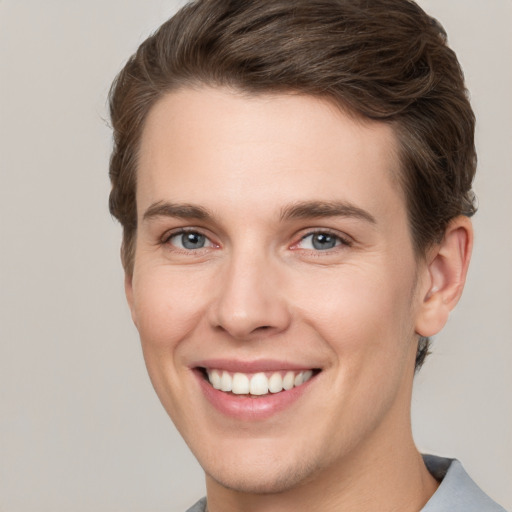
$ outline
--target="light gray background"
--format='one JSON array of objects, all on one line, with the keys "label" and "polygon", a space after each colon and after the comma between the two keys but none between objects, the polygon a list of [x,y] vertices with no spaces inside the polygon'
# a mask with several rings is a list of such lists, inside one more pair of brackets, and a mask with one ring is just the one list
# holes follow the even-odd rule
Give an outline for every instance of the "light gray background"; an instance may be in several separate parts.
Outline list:
[{"label": "light gray background", "polygon": [[[182,511],[204,492],[202,473],[159,404],[146,376],[137,337],[124,302],[119,256],[120,229],[107,212],[107,167],[111,141],[106,119],[106,96],[111,80],[138,44],[182,3],[170,0],[0,0],[0,270],[1,274],[0,417],[0,512],[51,511]],[[511,0],[424,0],[420,3],[443,22],[463,65],[478,118],[479,175],[476,186],[481,208],[475,220],[476,246],[464,299],[435,344],[433,354],[416,381],[413,422],[419,448],[428,452],[458,457],[482,487],[508,508],[512,510],[512,372],[512,219],[510,147],[512,143]]]}]

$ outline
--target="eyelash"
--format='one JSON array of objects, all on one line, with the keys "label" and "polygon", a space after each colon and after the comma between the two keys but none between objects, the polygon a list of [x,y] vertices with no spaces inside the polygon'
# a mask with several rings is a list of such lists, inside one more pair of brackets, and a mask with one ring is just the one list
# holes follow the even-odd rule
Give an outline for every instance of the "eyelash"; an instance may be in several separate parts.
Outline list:
[{"label": "eyelash", "polygon": [[[352,240],[328,229],[323,229],[311,230],[301,236],[299,242],[292,245],[292,250],[297,250],[310,251],[316,254],[320,255],[321,253],[328,254],[334,251],[342,249],[344,247],[351,247],[353,244]],[[297,246],[305,240],[310,237],[314,237],[316,235],[325,235],[334,238],[336,243],[334,247],[326,249],[303,249]]]},{"label": "eyelash", "polygon": [[[299,240],[290,246],[291,250],[307,251],[316,254],[314,255],[328,254],[346,247],[351,247],[353,244],[352,240],[328,229],[318,229],[316,230],[311,230],[302,235]],[[195,249],[173,246],[173,250],[188,254],[193,253],[197,253],[203,249],[208,249],[212,247],[220,247],[212,241],[209,236],[201,232],[201,230],[192,228],[185,228],[177,231],[167,232],[161,239],[161,245],[173,245],[170,243],[173,238],[188,234],[192,234],[204,237],[209,245]],[[326,249],[310,248],[305,249],[298,246],[309,237],[313,237],[316,235],[324,235],[335,239],[335,246]]]},{"label": "eyelash", "polygon": [[196,249],[192,249],[182,248],[174,246],[174,250],[181,251],[185,253],[196,252],[202,249],[208,248],[212,246],[216,246],[216,244],[211,241],[210,237],[200,231],[200,230],[192,228],[186,228],[175,231],[168,232],[162,237],[161,242],[162,245],[173,245],[170,243],[173,238],[189,234],[197,235],[205,238],[205,239],[209,244],[209,246]]}]

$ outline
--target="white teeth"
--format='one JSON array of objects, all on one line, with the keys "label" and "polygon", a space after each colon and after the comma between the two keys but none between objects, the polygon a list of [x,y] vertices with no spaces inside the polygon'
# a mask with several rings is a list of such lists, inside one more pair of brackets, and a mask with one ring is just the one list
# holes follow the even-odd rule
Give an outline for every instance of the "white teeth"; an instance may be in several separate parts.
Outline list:
[{"label": "white teeth", "polygon": [[303,383],[307,382],[313,375],[313,374],[312,370],[308,370],[304,372],[303,377]]},{"label": "white teeth", "polygon": [[268,389],[271,393],[275,393],[279,392],[283,390],[283,380],[281,374],[276,372],[268,379]]},{"label": "white teeth", "polygon": [[283,379],[283,389],[288,390],[293,388],[294,386],[295,375],[294,372],[288,371]]},{"label": "white teeth", "polygon": [[250,381],[250,394],[255,395],[263,395],[268,393],[269,389],[269,383],[267,378],[264,373],[258,373],[253,375]]},{"label": "white teeth", "polygon": [[218,371],[216,370],[212,370],[214,371],[208,372],[208,376],[210,381],[212,385],[215,389],[221,389],[221,377]]},{"label": "white teeth", "polygon": [[212,370],[207,370],[208,378],[213,388],[226,392],[231,392],[238,395],[245,394],[249,394],[257,396],[265,395],[269,393],[278,393],[284,390],[288,390],[301,385],[309,380],[313,375],[313,371],[309,370],[296,373],[292,371],[287,371],[283,378],[281,372],[274,372],[269,378],[265,373],[261,372],[249,376],[243,373],[237,372],[232,375],[226,371]]},{"label": "white teeth", "polygon": [[224,371],[222,374],[221,381],[221,387],[220,389],[225,392],[230,392],[232,389],[232,379],[228,372]]},{"label": "white teeth", "polygon": [[248,394],[250,390],[250,386],[249,379],[246,374],[240,373],[234,373],[232,381],[232,392],[235,394]]}]

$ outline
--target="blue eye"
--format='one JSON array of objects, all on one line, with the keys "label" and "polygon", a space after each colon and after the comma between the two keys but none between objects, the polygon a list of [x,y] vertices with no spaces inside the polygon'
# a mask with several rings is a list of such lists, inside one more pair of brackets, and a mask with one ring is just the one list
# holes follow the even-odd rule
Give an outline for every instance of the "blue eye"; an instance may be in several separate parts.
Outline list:
[{"label": "blue eye", "polygon": [[212,246],[212,244],[208,238],[204,235],[200,233],[192,231],[182,231],[184,232],[177,233],[171,236],[168,240],[169,243],[174,246],[181,249],[192,250],[202,249],[203,248]]},{"label": "blue eye", "polygon": [[304,249],[313,250],[317,250],[319,251],[332,249],[337,246],[341,245],[342,241],[339,237],[329,233],[323,232],[319,232],[315,233],[312,233],[303,237],[300,243],[300,248]]}]

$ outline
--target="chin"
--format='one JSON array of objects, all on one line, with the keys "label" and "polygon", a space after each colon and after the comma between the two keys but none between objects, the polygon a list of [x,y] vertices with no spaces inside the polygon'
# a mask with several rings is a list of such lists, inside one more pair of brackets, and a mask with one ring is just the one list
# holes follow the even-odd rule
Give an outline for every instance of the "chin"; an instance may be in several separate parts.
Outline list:
[{"label": "chin", "polygon": [[237,470],[240,468],[233,468],[233,470],[213,473],[207,473],[208,477],[225,488],[242,493],[253,494],[276,494],[283,493],[296,487],[311,479],[313,471],[306,468],[294,468],[291,470],[277,473],[272,471],[260,471],[254,468],[243,471]]},{"label": "chin", "polygon": [[219,459],[206,461],[202,466],[208,478],[225,488],[242,493],[255,494],[279,494],[300,486],[314,479],[323,469],[321,464],[316,464],[314,460],[307,460],[308,456],[298,461],[283,457],[278,457],[275,453],[271,454],[263,452],[260,456],[252,457],[240,454],[230,457],[223,456]]}]

